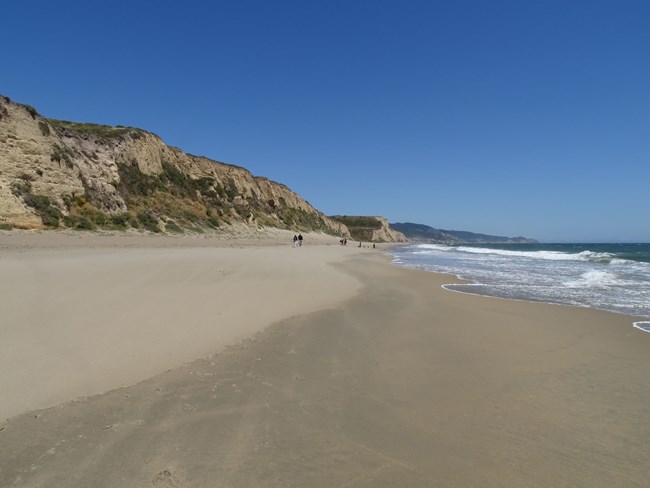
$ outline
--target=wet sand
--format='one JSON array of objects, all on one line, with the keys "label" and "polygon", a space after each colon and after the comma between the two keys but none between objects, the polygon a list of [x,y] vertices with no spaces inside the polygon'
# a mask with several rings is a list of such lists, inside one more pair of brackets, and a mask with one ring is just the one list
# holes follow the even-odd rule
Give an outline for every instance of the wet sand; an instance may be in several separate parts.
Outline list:
[{"label": "wet sand", "polygon": [[281,320],[207,358],[197,360],[127,387],[13,417],[0,425],[0,486],[57,487],[397,487],[642,487],[650,477],[650,422],[650,389],[647,377],[650,355],[649,335],[633,328],[628,317],[585,309],[493,299],[448,292],[439,287],[451,277],[393,267],[380,252],[346,249],[347,257],[333,266],[363,285],[343,302]]}]

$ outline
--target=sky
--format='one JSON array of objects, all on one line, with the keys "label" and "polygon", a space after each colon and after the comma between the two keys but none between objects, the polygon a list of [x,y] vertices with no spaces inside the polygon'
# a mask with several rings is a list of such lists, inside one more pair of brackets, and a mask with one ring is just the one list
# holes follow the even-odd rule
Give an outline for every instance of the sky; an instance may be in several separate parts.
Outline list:
[{"label": "sky", "polygon": [[31,105],[48,118],[139,127],[158,134],[166,143],[190,153],[246,167],[253,173],[285,184],[327,215],[382,215],[392,222],[417,222],[438,228],[510,236],[528,236],[547,242],[650,242],[650,0],[385,0],[77,1],[9,0],[2,5],[0,94]]}]

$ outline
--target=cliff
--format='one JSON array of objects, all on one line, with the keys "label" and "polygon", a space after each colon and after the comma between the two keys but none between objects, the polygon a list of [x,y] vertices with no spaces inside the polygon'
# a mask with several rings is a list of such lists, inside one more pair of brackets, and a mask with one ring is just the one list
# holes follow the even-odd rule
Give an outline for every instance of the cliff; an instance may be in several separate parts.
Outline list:
[{"label": "cliff", "polygon": [[166,144],[156,135],[141,129],[77,123],[44,118],[33,108],[0,96],[0,227],[33,229],[44,228],[118,229],[143,228],[156,232],[175,232],[231,229],[238,226],[283,228],[301,231],[320,231],[334,235],[351,237],[346,225],[327,217],[286,186],[252,174],[244,168],[188,154]]},{"label": "cliff", "polygon": [[407,242],[406,238],[402,233],[391,228],[388,222],[385,218],[377,216],[331,216],[332,219],[346,226],[349,230],[353,239],[360,241],[375,242]]}]

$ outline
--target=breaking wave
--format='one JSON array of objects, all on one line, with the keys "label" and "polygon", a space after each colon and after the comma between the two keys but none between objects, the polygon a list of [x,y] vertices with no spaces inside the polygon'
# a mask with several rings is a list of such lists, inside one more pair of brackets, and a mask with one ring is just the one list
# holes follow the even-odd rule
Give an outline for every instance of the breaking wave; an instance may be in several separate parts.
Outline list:
[{"label": "breaking wave", "polygon": [[471,283],[445,286],[451,290],[502,298],[563,304],[601,309],[643,319],[650,318],[650,244],[543,244],[479,245],[413,244],[394,248],[392,252],[396,265],[455,275]]}]

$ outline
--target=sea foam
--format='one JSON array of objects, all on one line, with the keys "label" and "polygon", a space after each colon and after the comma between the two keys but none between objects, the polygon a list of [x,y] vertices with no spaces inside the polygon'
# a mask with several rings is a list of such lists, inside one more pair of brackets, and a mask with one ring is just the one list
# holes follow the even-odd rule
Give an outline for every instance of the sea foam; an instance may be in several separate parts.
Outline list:
[{"label": "sea foam", "polygon": [[581,288],[585,287],[592,288],[605,288],[613,286],[621,286],[627,283],[620,278],[617,274],[605,271],[596,270],[592,270],[584,273],[576,280],[565,281],[563,284],[570,288]]},{"label": "sea foam", "polygon": [[[628,315],[640,320],[648,320],[650,316],[650,245],[571,244],[485,245],[414,244],[395,247],[392,252],[396,265],[405,267],[452,274],[471,283],[449,285],[444,288],[454,291],[510,299],[556,303],[581,307],[590,307]],[[642,330],[650,332],[650,324]]]}]

